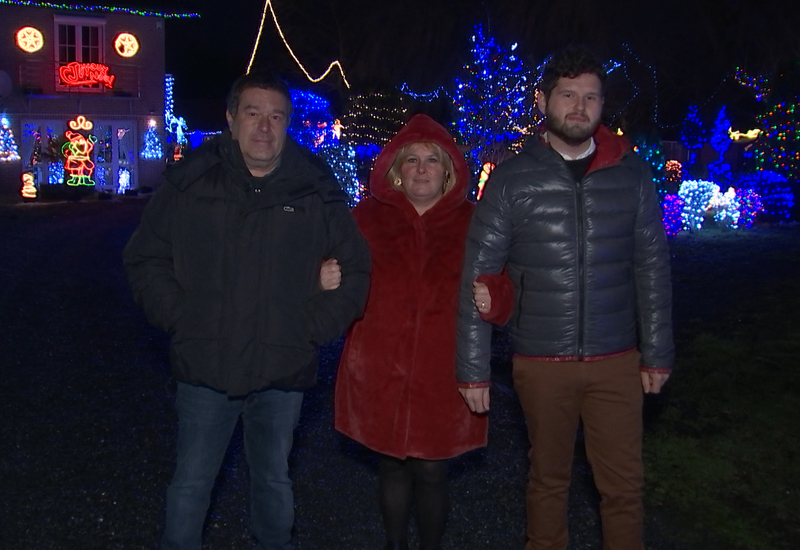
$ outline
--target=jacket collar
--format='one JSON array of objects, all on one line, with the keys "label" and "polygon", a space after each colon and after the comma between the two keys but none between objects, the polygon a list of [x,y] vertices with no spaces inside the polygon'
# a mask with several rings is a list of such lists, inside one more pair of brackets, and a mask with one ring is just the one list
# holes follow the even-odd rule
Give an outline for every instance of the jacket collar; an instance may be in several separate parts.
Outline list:
[{"label": "jacket collar", "polygon": [[[632,150],[630,143],[623,136],[615,135],[606,125],[599,125],[593,136],[596,146],[596,153],[587,171],[587,174],[591,172],[619,164],[623,157]],[[557,154],[546,140],[543,139],[542,134],[546,127],[542,125],[537,139],[532,141],[534,145],[540,145],[548,149]]]}]

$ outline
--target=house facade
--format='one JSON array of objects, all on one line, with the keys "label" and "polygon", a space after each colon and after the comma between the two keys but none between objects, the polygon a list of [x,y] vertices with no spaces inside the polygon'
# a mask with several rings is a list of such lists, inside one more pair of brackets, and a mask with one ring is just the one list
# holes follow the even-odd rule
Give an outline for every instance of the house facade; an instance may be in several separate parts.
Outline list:
[{"label": "house facade", "polygon": [[40,190],[47,186],[86,186],[103,193],[128,193],[155,183],[164,167],[165,57],[165,18],[189,16],[193,14],[160,14],[121,8],[0,0],[0,116],[7,136],[13,136],[17,154],[5,156],[0,163],[0,194],[19,193],[24,181]]}]

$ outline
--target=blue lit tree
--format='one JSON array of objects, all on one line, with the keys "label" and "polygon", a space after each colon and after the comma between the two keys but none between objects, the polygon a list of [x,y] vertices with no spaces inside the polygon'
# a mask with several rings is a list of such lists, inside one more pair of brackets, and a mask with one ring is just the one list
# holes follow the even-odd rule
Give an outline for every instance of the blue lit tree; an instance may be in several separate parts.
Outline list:
[{"label": "blue lit tree", "polygon": [[144,136],[144,141],[142,150],[140,154],[141,158],[151,160],[161,159],[163,155],[163,152],[160,139],[156,130],[156,122],[151,120],[147,131]]},{"label": "blue lit tree", "polygon": [[486,36],[480,24],[472,37],[472,60],[465,65],[461,74],[455,81],[453,100],[456,111],[455,134],[471,149],[470,156],[478,168],[486,162],[497,164],[508,156],[534,126],[537,118],[533,105],[534,78],[531,72],[513,52],[516,48],[516,43],[509,51],[498,46],[493,38]]},{"label": "blue lit tree", "polygon": [[699,116],[697,106],[690,106],[688,114],[684,120],[681,135],[681,140],[688,151],[687,159],[683,166],[683,171],[686,176],[698,176],[693,169],[696,163],[698,153],[705,143],[705,133],[702,121]]},{"label": "blue lit tree", "polygon": [[718,159],[708,164],[709,175],[712,180],[723,186],[729,185],[732,180],[731,166],[725,160],[724,156],[731,144],[731,140],[729,136],[729,131],[731,124],[726,115],[726,109],[724,106],[719,112],[709,141],[711,146],[718,154]]}]

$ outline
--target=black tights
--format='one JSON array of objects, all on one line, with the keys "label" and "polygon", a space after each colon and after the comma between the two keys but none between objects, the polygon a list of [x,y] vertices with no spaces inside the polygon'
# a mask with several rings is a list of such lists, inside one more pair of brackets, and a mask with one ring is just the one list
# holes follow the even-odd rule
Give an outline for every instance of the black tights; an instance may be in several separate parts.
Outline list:
[{"label": "black tights", "polygon": [[410,457],[404,460],[382,455],[380,460],[379,475],[379,487],[380,505],[388,542],[393,543],[403,543],[407,541],[407,533],[412,497],[415,503],[417,525],[420,543],[420,550],[438,550],[441,541],[449,508],[447,465],[446,460],[425,460]]}]

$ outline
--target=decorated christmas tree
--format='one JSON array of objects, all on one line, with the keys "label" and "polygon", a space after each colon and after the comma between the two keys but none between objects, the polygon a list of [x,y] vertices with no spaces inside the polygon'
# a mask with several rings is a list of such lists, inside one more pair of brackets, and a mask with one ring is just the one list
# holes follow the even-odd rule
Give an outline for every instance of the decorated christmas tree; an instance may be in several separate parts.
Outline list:
[{"label": "decorated christmas tree", "polygon": [[20,157],[13,133],[10,127],[9,121],[5,116],[0,119],[0,162],[11,162],[20,160]]},{"label": "decorated christmas tree", "polygon": [[140,154],[141,158],[150,160],[161,159],[163,155],[163,152],[160,139],[156,130],[156,123],[154,119],[149,122],[149,126],[144,136],[144,142],[142,150]]},{"label": "decorated christmas tree", "polygon": [[757,171],[772,171],[794,180],[800,173],[800,105],[800,97],[797,92],[798,82],[798,71],[796,65],[792,70],[786,71],[772,78],[762,76],[754,77],[737,68],[736,79],[739,83],[752,91],[762,107],[761,111],[756,120],[762,133],[753,146],[752,151]]},{"label": "decorated christmas tree", "polygon": [[512,153],[524,139],[524,135],[532,131],[537,119],[533,105],[534,93],[534,78],[531,72],[514,52],[516,43],[508,50],[499,46],[493,38],[486,36],[480,24],[472,37],[472,59],[464,66],[461,74],[455,81],[453,100],[456,111],[455,134],[471,148],[470,155],[477,169],[487,162],[497,164]]}]

